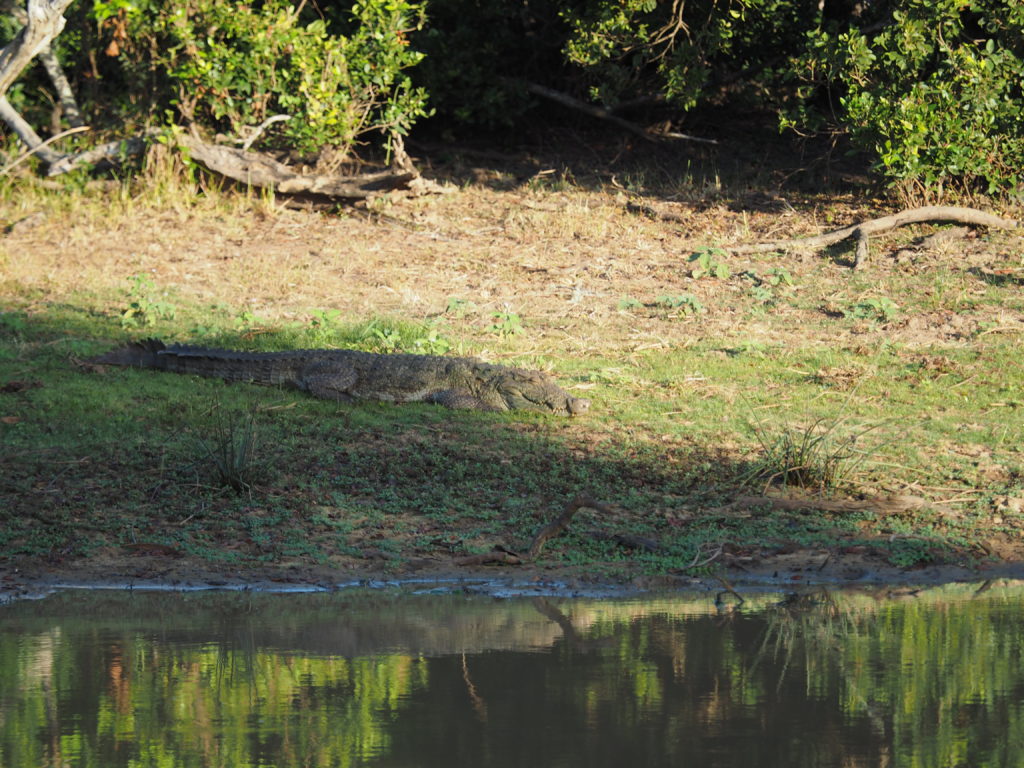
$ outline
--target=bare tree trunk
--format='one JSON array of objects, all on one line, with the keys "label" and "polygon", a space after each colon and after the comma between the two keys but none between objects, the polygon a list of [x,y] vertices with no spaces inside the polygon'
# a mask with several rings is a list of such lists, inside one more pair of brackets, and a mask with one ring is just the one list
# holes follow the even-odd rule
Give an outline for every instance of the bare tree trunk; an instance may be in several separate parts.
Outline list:
[{"label": "bare tree trunk", "polygon": [[[51,43],[47,43],[39,52],[39,58],[56,91],[63,115],[72,128],[81,127],[85,124],[72,89]],[[10,13],[17,22],[24,26],[28,26],[28,15],[24,7],[15,0],[4,0],[0,5],[0,10]]]},{"label": "bare tree trunk", "polygon": [[0,97],[0,120],[4,121],[19,138],[29,148],[46,163],[51,164],[59,160],[61,155],[43,146],[43,141],[34,130],[10,104],[5,95]]},{"label": "bare tree trunk", "polygon": [[9,44],[0,49],[0,95],[4,94],[34,57],[62,31],[65,23],[63,13],[73,0],[28,0],[26,25]]},{"label": "bare tree trunk", "polygon": [[4,95],[35,55],[48,48],[50,43],[64,28],[65,20],[62,13],[73,0],[28,0],[27,10],[24,14],[24,27],[9,44],[0,49],[0,117],[36,155],[48,164],[60,159],[60,155],[45,147],[41,138],[10,104]]}]

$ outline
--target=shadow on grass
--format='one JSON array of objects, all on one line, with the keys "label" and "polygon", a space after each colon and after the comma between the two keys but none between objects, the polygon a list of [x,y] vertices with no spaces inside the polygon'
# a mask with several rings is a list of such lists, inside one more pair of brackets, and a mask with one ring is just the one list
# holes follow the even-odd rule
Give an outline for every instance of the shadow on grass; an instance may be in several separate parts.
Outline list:
[{"label": "shadow on grass", "polygon": [[[586,419],[450,411],[429,405],[340,404],[316,400],[300,393],[148,371],[118,369],[104,372],[75,364],[75,359],[109,346],[94,339],[109,328],[109,320],[62,310],[54,313],[0,318],[0,385],[9,380],[36,381],[42,386],[0,394],[0,556],[29,555],[58,563],[106,548],[155,544],[214,562],[240,565],[289,562],[331,565],[373,559],[398,565],[416,558],[442,559],[486,551],[498,544],[519,551],[579,493],[588,493],[612,511],[581,510],[566,534],[547,544],[545,562],[585,567],[595,575],[631,570],[685,572],[716,547],[744,551],[797,546],[830,547],[841,541],[871,543],[859,527],[866,517],[736,509],[731,503],[751,469],[749,459],[707,443],[664,442],[652,436],[597,427]],[[225,484],[210,445],[238,437],[222,419],[247,424],[244,482]],[[930,548],[916,544],[908,559],[934,557]],[[655,542],[654,548],[630,544],[638,539]]]}]

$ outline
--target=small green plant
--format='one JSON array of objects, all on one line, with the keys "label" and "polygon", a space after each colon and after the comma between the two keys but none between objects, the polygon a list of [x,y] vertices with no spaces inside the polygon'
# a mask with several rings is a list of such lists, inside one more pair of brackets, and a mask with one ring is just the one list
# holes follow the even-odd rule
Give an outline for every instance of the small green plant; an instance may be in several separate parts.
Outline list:
[{"label": "small green plant", "polygon": [[472,301],[456,297],[449,297],[444,313],[458,319],[462,319],[466,314],[476,310],[476,305]]},{"label": "small green plant", "polygon": [[125,292],[130,304],[120,312],[120,322],[123,329],[153,326],[159,318],[170,319],[175,318],[175,309],[173,305],[167,302],[160,301],[157,297],[157,289],[153,281],[145,275],[139,274],[128,278],[132,286]]},{"label": "small green plant", "polygon": [[321,329],[333,326],[337,323],[341,314],[340,310],[329,309],[331,310],[312,310],[310,314],[310,327],[314,329]]},{"label": "small green plant", "polygon": [[889,298],[883,297],[863,300],[855,304],[843,313],[848,318],[861,319],[884,322],[889,322],[895,317],[899,309],[898,305]]},{"label": "small green plant", "polygon": [[655,303],[659,306],[667,309],[674,310],[683,315],[695,315],[703,312],[705,308],[697,298],[689,294],[680,294],[678,295],[664,295],[657,298]]},{"label": "small green plant", "polygon": [[313,310],[310,312],[309,329],[310,343],[317,344],[323,344],[328,342],[337,327],[341,313],[339,310],[331,309],[326,310]]},{"label": "small green plant", "polygon": [[228,413],[217,403],[212,408],[208,425],[208,435],[196,438],[204,459],[213,471],[217,483],[238,493],[250,491],[257,466],[255,456],[257,437],[255,408],[245,413]]},{"label": "small green plant", "polygon": [[753,298],[760,303],[765,304],[771,304],[775,302],[776,298],[774,290],[769,286],[763,284],[753,285],[750,291]]},{"label": "small green plant", "polygon": [[785,268],[779,267],[772,267],[764,276],[763,281],[773,287],[786,286],[793,287],[794,283],[790,273]]},{"label": "small green plant", "polygon": [[266,321],[259,317],[253,312],[249,310],[244,310],[236,316],[234,325],[236,330],[247,332],[255,330],[266,326]]},{"label": "small green plant", "polygon": [[619,300],[616,305],[617,310],[622,311],[630,311],[634,309],[638,309],[643,307],[643,303],[632,297],[627,296]]},{"label": "small green plant", "polygon": [[441,355],[447,353],[451,348],[451,342],[432,326],[425,327],[408,325],[403,323],[393,324],[387,321],[374,320],[369,323],[364,333],[363,340],[371,351],[386,353],[407,353]]},{"label": "small green plant", "polygon": [[403,340],[401,332],[398,329],[389,327],[377,327],[372,330],[372,336],[375,341],[374,347],[381,352],[390,353],[401,351],[403,345]]},{"label": "small green plant", "polygon": [[436,328],[429,328],[424,336],[414,339],[412,345],[414,352],[418,354],[441,355],[445,354],[451,349],[451,342],[440,334]]},{"label": "small green plant", "polygon": [[750,290],[751,296],[758,302],[765,305],[774,304],[778,299],[780,290],[793,288],[794,283],[790,274],[786,269],[779,267],[774,267],[762,276],[751,270],[745,272],[744,277],[748,278],[753,284]]},{"label": "small green plant", "polygon": [[689,261],[695,265],[691,270],[691,276],[695,279],[699,279],[705,276],[712,276],[720,280],[727,280],[731,274],[729,267],[719,259],[727,255],[723,249],[715,248],[705,248],[695,252],[689,257]]},{"label": "small green plant", "polygon": [[496,312],[492,314],[492,322],[487,329],[490,332],[506,338],[522,334],[524,330],[520,316],[514,312],[506,311],[504,312]]}]

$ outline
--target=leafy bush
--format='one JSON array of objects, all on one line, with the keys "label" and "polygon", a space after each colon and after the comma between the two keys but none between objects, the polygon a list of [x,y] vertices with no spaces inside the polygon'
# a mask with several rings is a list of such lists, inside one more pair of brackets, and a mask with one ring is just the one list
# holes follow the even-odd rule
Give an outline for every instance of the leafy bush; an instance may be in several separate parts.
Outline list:
[{"label": "leafy bush", "polygon": [[1024,180],[1024,122],[1020,117],[1024,108],[1024,5],[1016,0],[894,0],[873,5],[873,18],[860,20],[863,31],[834,25],[810,33],[805,54],[792,65],[802,81],[803,108],[788,113],[789,125],[806,126],[815,123],[806,108],[816,90],[827,89],[839,109],[838,118],[858,146],[873,153],[883,174],[909,197],[938,198],[949,186],[995,193],[1018,189]]},{"label": "leafy bush", "polygon": [[215,0],[197,0],[184,4],[147,0],[94,0],[93,16],[109,38],[105,53],[122,58],[128,84],[152,81],[154,72],[163,74],[157,90],[167,102],[153,106],[173,106],[183,120],[238,136],[279,112],[292,117],[276,126],[280,144],[309,151],[326,147],[348,150],[368,131],[405,133],[417,118],[426,115],[426,92],[412,85],[405,71],[423,58],[409,46],[407,34],[423,23],[421,7],[405,0],[364,0],[350,4],[345,19],[340,14],[309,20],[291,0],[265,0],[261,3],[226,3]]},{"label": "leafy bush", "polygon": [[718,101],[724,90],[772,76],[774,65],[798,45],[808,25],[814,23],[814,15],[805,13],[802,4],[779,0],[743,0],[722,5],[715,0],[665,3],[654,0],[605,0],[576,4],[562,12],[573,30],[564,50],[568,60],[582,68],[590,77],[592,98],[610,105],[633,96],[661,96],[684,111]]}]

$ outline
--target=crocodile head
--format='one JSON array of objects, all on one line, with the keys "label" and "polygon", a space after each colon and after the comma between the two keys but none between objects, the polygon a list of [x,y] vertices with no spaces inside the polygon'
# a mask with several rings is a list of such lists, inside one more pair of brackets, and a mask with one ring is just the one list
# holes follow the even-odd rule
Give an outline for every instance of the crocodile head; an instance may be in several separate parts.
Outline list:
[{"label": "crocodile head", "polygon": [[573,416],[584,413],[589,409],[590,403],[588,399],[572,397],[545,375],[537,372],[516,370],[514,375],[505,379],[497,388],[499,395],[508,409],[526,409]]}]

